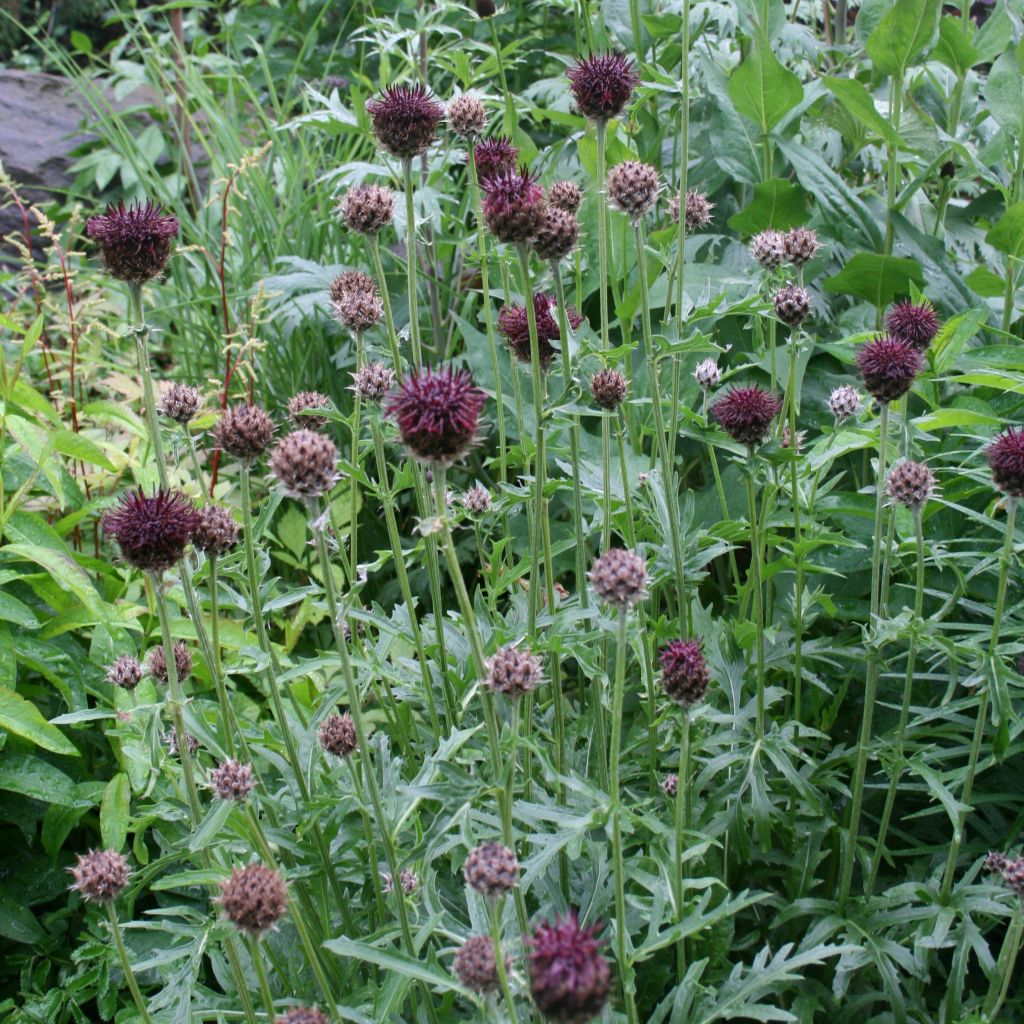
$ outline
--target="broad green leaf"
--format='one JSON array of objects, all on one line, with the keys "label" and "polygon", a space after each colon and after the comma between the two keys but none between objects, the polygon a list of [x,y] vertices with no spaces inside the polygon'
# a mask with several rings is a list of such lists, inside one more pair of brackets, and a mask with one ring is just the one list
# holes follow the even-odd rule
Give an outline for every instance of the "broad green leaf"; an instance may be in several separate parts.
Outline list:
[{"label": "broad green leaf", "polygon": [[897,296],[910,294],[910,283],[924,285],[924,275],[916,260],[866,253],[857,253],[851,258],[840,272],[825,281],[826,290],[835,293],[849,294],[862,298],[878,307],[884,306]]},{"label": "broad green leaf", "polygon": [[978,60],[978,54],[967,35],[959,17],[945,16],[940,19],[939,30],[939,39],[932,56],[949,68],[960,77],[964,76]]},{"label": "broad green leaf", "polygon": [[917,58],[925,53],[933,46],[938,34],[942,4],[940,0],[897,0],[871,33],[866,44],[868,54],[875,68],[882,73],[894,77],[902,78],[906,70]]},{"label": "broad green leaf", "polygon": [[39,548],[25,544],[9,544],[0,549],[1,553],[37,564],[44,568],[60,586],[76,596],[91,613],[102,619],[106,617],[106,610],[88,575],[70,555],[47,548]]},{"label": "broad green leaf", "polygon": [[1007,209],[1001,218],[989,231],[986,236],[986,241],[996,249],[1011,256],[1020,256],[1024,249],[1024,203],[1017,203]]},{"label": "broad green leaf", "polygon": [[796,184],[783,178],[773,178],[758,184],[754,187],[752,201],[743,209],[729,218],[727,225],[744,235],[752,235],[768,228],[784,230],[804,224],[807,218],[807,194]]},{"label": "broad green leaf", "polygon": [[86,462],[111,471],[115,468],[99,446],[81,434],[66,430],[52,432],[50,436],[52,447],[58,452],[70,457],[75,461]]},{"label": "broad green leaf", "polygon": [[893,146],[899,145],[899,134],[879,112],[869,91],[858,79],[829,77],[824,80],[827,87],[846,110],[871,131]]},{"label": "broad green leaf", "polygon": [[984,85],[984,93],[989,113],[1000,126],[1008,131],[1015,137],[1020,136],[1022,117],[1024,113],[1024,75],[1021,70],[1017,54],[1012,50],[1007,50],[994,63]]},{"label": "broad green leaf", "polygon": [[130,785],[128,775],[122,772],[110,779],[105,788],[100,806],[100,828],[104,847],[120,851],[124,844],[127,834],[130,815]]},{"label": "broad green leaf", "polygon": [[39,622],[34,612],[21,601],[4,591],[0,591],[0,620],[14,623],[28,629],[38,628]]},{"label": "broad green leaf", "polygon": [[1005,289],[1005,282],[1003,277],[984,266],[977,266],[964,280],[972,290],[980,296],[988,298],[1002,297]]},{"label": "broad green leaf", "polygon": [[769,43],[762,31],[755,36],[753,48],[746,59],[729,78],[729,92],[737,111],[757,124],[763,134],[770,132],[783,116],[803,99],[803,87],[798,77],[782,65],[773,54]]},{"label": "broad green leaf", "polygon": [[387,971],[448,991],[466,993],[465,989],[450,975],[437,969],[426,962],[397,951],[380,949],[366,942],[357,941],[344,936],[324,943],[324,948],[343,957],[352,957],[377,966]]},{"label": "broad green leaf", "polygon": [[53,753],[78,756],[78,750],[58,729],[46,720],[33,703],[11,689],[0,686],[0,727]]},{"label": "broad green leaf", "polygon": [[27,945],[35,945],[46,938],[46,934],[29,907],[25,906],[23,894],[15,894],[5,889],[0,891],[0,935],[9,940]]},{"label": "broad green leaf", "polygon": [[0,789],[16,793],[48,803],[66,806],[78,806],[82,799],[73,780],[53,765],[35,756],[13,754],[6,751],[0,754]]}]

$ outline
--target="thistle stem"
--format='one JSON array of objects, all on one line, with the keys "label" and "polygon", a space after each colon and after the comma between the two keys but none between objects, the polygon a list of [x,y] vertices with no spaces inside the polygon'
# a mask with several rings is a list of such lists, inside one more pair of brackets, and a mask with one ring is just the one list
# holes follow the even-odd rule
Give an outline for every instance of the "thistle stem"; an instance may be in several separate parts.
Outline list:
[{"label": "thistle stem", "polygon": [[612,699],[612,730],[609,758],[610,797],[613,826],[613,850],[616,917],[615,940],[616,954],[629,1024],[639,1024],[634,994],[633,971],[627,960],[627,931],[625,893],[625,877],[621,821],[620,769],[627,641],[627,609],[619,608],[618,615],[615,666]]},{"label": "thistle stem", "polygon": [[843,910],[849,895],[855,861],[867,764],[879,670],[880,656],[874,640],[877,636],[877,621],[879,612],[881,552],[888,437],[889,403],[882,402],[879,423],[879,450],[876,479],[876,499],[872,555],[872,569],[869,634],[873,640],[869,658],[863,712],[853,781],[850,820],[842,855],[842,863],[839,888],[839,910]]},{"label": "thistle stem", "polygon": [[897,728],[896,746],[893,767],[869,875],[865,891],[868,896],[873,892],[885,847],[885,842],[904,766],[904,749],[915,675],[918,634],[923,608],[924,580],[924,544],[920,509],[915,507],[912,511],[915,529],[916,575],[913,624],[908,650],[902,702]]},{"label": "thistle stem", "polygon": [[501,990],[508,1014],[509,1024],[516,1024],[518,1017],[515,1003],[509,982],[501,940],[501,911],[504,900],[500,899],[487,900],[490,935],[494,951],[495,964]]},{"label": "thistle stem", "polygon": [[249,937],[250,954],[257,978],[259,990],[269,1021],[274,1022],[276,1015],[274,1001],[270,988],[263,960],[259,939],[255,937]]},{"label": "thistle stem", "polygon": [[800,334],[795,328],[790,341],[788,395],[788,422],[790,438],[790,482],[793,523],[793,558],[795,570],[794,587],[794,662],[793,697],[793,716],[797,729],[801,721],[802,709],[803,592],[804,588],[804,561],[801,546],[801,532],[800,497],[798,481],[798,470],[799,440],[797,432],[797,407],[795,386]]},{"label": "thistle stem", "polygon": [[764,616],[762,587],[761,544],[754,486],[754,454],[752,448],[748,448],[748,456],[745,471],[751,551],[750,571],[752,576],[753,608],[756,636],[756,696],[757,700],[756,721],[756,732],[758,739],[763,739],[765,731],[765,670],[764,647]]},{"label": "thistle stem", "polygon": [[[674,805],[675,843],[674,847],[673,882],[677,919],[681,924],[685,918],[683,866],[684,832],[690,826],[690,808],[689,789],[690,767],[690,718],[688,709],[683,709],[677,787]],[[677,944],[677,977],[680,982],[686,973],[686,953],[685,940],[681,938]]]},{"label": "thistle stem", "polygon": [[[1004,543],[1000,558],[997,597],[987,658],[989,665],[993,667],[997,656],[1002,619],[1005,606],[1008,575],[1013,549],[1017,498],[1007,495],[1005,499],[1007,514]],[[986,679],[981,686],[981,692],[966,772],[960,797],[960,805],[969,806],[987,718],[991,685]],[[946,903],[951,890],[966,819],[966,810],[959,810],[944,872],[940,897],[942,904]]]},{"label": "thistle stem", "polygon": [[[606,176],[607,120],[600,119],[595,122],[596,148],[596,194],[598,229],[600,336],[602,354],[606,356],[610,346],[610,333],[608,295],[608,214],[605,194]],[[610,548],[611,536],[610,457],[610,425],[606,415],[602,420],[603,479],[603,504],[602,551]]]},{"label": "thistle stem", "polygon": [[999,1012],[1008,992],[1010,983],[1014,976],[1014,968],[1024,932],[1024,899],[1018,896],[1009,928],[1006,933],[982,1012],[985,1020],[995,1022],[999,1020]]},{"label": "thistle stem", "polygon": [[108,901],[106,905],[109,921],[125,979],[137,1009],[145,1024],[153,1024],[153,1019],[149,1013],[132,968],[113,901]]},{"label": "thistle stem", "polygon": [[395,326],[389,291],[381,259],[378,239],[375,235],[369,237],[369,244],[384,310],[387,337],[391,350],[395,373],[400,374],[402,370],[402,361],[399,343]]},{"label": "thistle stem", "polygon": [[422,364],[418,315],[417,280],[416,223],[415,217],[413,183],[413,176],[411,159],[405,157],[402,161],[406,215],[406,241],[407,285],[410,327],[410,337],[413,367],[418,370]]}]

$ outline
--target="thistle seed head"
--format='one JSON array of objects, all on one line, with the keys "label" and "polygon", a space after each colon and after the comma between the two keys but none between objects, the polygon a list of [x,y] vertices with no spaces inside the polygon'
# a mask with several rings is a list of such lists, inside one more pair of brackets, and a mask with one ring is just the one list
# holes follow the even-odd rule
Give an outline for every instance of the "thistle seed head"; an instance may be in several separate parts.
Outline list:
[{"label": "thistle seed head", "polygon": [[352,374],[353,382],[352,390],[362,399],[372,402],[380,402],[395,385],[396,375],[394,370],[380,362],[373,362],[366,365]]},{"label": "thistle seed head", "polygon": [[320,497],[330,491],[339,478],[337,470],[338,453],[335,445],[327,436],[312,430],[299,429],[290,433],[274,448],[269,460],[270,471],[288,495],[300,499]]},{"label": "thistle seed head", "polygon": [[813,230],[801,227],[789,230],[784,237],[784,260],[795,266],[802,266],[809,262],[821,247]]},{"label": "thistle seed head", "polygon": [[[494,952],[494,944],[490,936],[481,935],[468,938],[456,953],[453,966],[454,973],[460,983],[470,990],[484,995],[498,992],[500,984]],[[511,963],[506,955],[505,962],[506,972],[510,969]]]},{"label": "thistle seed head", "polygon": [[500,649],[487,663],[488,673],[484,683],[494,692],[513,698],[521,696],[533,689],[543,681],[543,673],[542,660],[528,649],[510,645]]},{"label": "thistle seed head", "polygon": [[258,938],[274,927],[284,914],[287,906],[287,888],[284,880],[279,873],[259,863],[255,863],[240,868],[236,867],[229,878],[221,883],[220,906],[225,916],[240,930],[250,936]]},{"label": "thistle seed head", "polygon": [[756,261],[766,270],[773,270],[778,268],[782,263],[785,257],[785,237],[782,233],[772,230],[766,230],[753,237],[751,244],[751,252]]},{"label": "thistle seed head", "polygon": [[906,460],[899,463],[890,470],[886,483],[887,492],[892,500],[913,511],[919,511],[935,492],[935,476],[926,464]]},{"label": "thistle seed head", "polygon": [[350,230],[372,237],[378,234],[393,221],[395,198],[394,194],[390,189],[372,184],[363,184],[350,189],[341,200],[338,209],[344,223]]},{"label": "thistle seed head", "polygon": [[313,391],[302,391],[290,398],[287,405],[287,409],[290,421],[294,427],[318,431],[323,430],[328,421],[326,417],[315,414],[317,410],[327,410],[332,408],[332,403],[326,395]]},{"label": "thistle seed head", "polygon": [[606,187],[611,204],[635,221],[651,210],[656,203],[661,186],[657,170],[650,165],[637,161],[625,161],[612,168],[608,173]]},{"label": "thistle seed head", "polygon": [[144,672],[143,664],[136,658],[130,655],[120,655],[107,667],[106,678],[111,684],[126,690],[134,690],[140,682]]},{"label": "thistle seed head", "polygon": [[211,787],[218,798],[222,800],[233,801],[242,801],[246,799],[254,787],[255,781],[252,766],[228,759],[211,772]]},{"label": "thistle seed head", "polygon": [[797,327],[806,319],[810,312],[811,302],[809,293],[804,289],[798,286],[789,285],[778,291],[773,300],[776,313],[781,321],[791,327]]},{"label": "thistle seed head", "polygon": [[219,506],[207,505],[199,512],[199,522],[193,535],[193,546],[210,557],[217,557],[227,554],[238,545],[240,529],[229,511]]},{"label": "thistle seed head", "polygon": [[475,138],[481,134],[486,126],[487,116],[486,109],[482,101],[472,95],[462,95],[449,102],[447,110],[447,118],[449,126],[455,134],[464,139]]},{"label": "thistle seed head", "polygon": [[112,902],[127,886],[129,875],[127,859],[115,850],[107,850],[93,850],[84,855],[79,855],[75,866],[69,869],[74,881],[70,888],[78,892],[87,901],[101,903]]},{"label": "thistle seed head", "polygon": [[627,610],[646,598],[647,574],[645,562],[636,552],[625,549],[612,548],[597,558],[593,564],[588,577],[599,599],[620,610]]},{"label": "thistle seed head", "polygon": [[618,370],[611,368],[605,368],[596,372],[592,377],[590,383],[591,394],[596,404],[602,408],[609,410],[615,410],[626,397],[627,389],[627,382],[625,376]]},{"label": "thistle seed head", "polygon": [[560,180],[552,184],[547,191],[547,201],[549,206],[558,208],[574,214],[578,211],[583,199],[583,193],[579,185],[572,181],[566,180]]},{"label": "thistle seed head", "polygon": [[531,243],[534,250],[540,259],[551,261],[558,261],[568,256],[576,246],[579,235],[579,223],[574,213],[553,205],[549,202]]},{"label": "thistle seed head", "polygon": [[215,445],[227,454],[241,461],[251,460],[262,454],[270,444],[274,434],[274,424],[269,414],[257,405],[242,404],[226,409],[223,413],[214,430]]},{"label": "thistle seed head", "polygon": [[348,757],[358,749],[358,740],[354,722],[349,713],[334,714],[325,719],[320,728],[318,736],[321,747],[326,752],[337,757]]},{"label": "thistle seed head", "polygon": [[200,402],[200,394],[197,388],[179,383],[175,383],[165,390],[158,404],[158,410],[161,414],[182,425],[186,425],[197,413]]},{"label": "thistle seed head", "polygon": [[837,422],[856,416],[862,408],[862,403],[859,393],[851,386],[843,385],[833,390],[828,400],[828,406]]},{"label": "thistle seed head", "polygon": [[717,387],[721,380],[722,374],[716,360],[711,357],[700,362],[697,366],[694,372],[694,378],[701,388],[706,391]]},{"label": "thistle seed head", "polygon": [[467,857],[463,869],[465,882],[473,889],[488,898],[497,898],[510,892],[519,884],[519,866],[514,852],[499,843],[483,843],[474,848]]},{"label": "thistle seed head", "polygon": [[[146,669],[148,674],[158,682],[165,685],[169,682],[166,652],[163,645],[156,645],[148,654]],[[192,655],[188,644],[183,641],[174,641],[173,646],[176,676],[179,683],[191,676],[192,666]]]}]

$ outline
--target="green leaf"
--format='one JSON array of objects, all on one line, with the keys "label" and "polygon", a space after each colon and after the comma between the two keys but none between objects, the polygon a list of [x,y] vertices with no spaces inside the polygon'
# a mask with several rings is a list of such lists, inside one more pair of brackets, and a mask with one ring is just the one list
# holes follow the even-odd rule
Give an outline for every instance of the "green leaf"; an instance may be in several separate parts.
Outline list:
[{"label": "green leaf", "polygon": [[999,220],[986,234],[986,241],[996,249],[1011,256],[1019,257],[1024,249],[1024,203],[1017,203],[1007,209]]},{"label": "green leaf", "polygon": [[77,756],[79,751],[58,729],[47,721],[33,703],[29,701],[11,689],[0,686],[0,727],[42,748],[58,754]]},{"label": "green leaf", "polygon": [[867,52],[875,68],[882,73],[895,77],[902,78],[906,70],[914,60],[928,51],[933,46],[938,34],[942,4],[940,0],[898,0],[881,20],[872,32],[866,43]]},{"label": "green leaf", "polygon": [[64,589],[75,595],[91,613],[101,619],[106,619],[106,610],[88,575],[70,555],[47,548],[40,548],[24,544],[9,544],[0,549],[1,553],[37,564],[44,568],[57,583]]},{"label": "green leaf", "polygon": [[924,285],[924,277],[920,266],[916,260],[866,253],[858,253],[851,258],[840,272],[825,281],[826,290],[835,293],[850,294],[864,299],[878,307],[886,306],[895,296],[910,294],[910,283]]},{"label": "green leaf", "polygon": [[70,33],[71,45],[75,50],[85,54],[91,54],[93,49],[92,41],[88,35],[79,31],[75,30]]},{"label": "green leaf", "polygon": [[0,890],[0,935],[12,941],[28,945],[35,945],[46,938],[46,934],[29,908],[24,904],[23,893],[14,894],[6,890]]},{"label": "green leaf", "polygon": [[467,994],[466,990],[450,975],[437,969],[428,963],[396,951],[379,949],[365,942],[353,940],[347,937],[341,937],[324,943],[324,948],[343,957],[354,957],[405,977],[443,990]]},{"label": "green leaf", "polygon": [[996,122],[1015,137],[1020,136],[1022,113],[1024,106],[1024,80],[1016,53],[1012,50],[1007,50],[994,62],[984,87],[985,98],[989,112]]},{"label": "green leaf", "polygon": [[128,775],[122,772],[110,779],[105,788],[100,806],[100,828],[104,847],[120,851],[125,843],[130,815],[130,785]]},{"label": "green leaf", "polygon": [[730,75],[728,89],[737,111],[756,123],[763,134],[767,134],[783,116],[803,99],[803,87],[799,78],[776,59],[763,32],[757,32],[752,49],[746,60]]},{"label": "green leaf", "polygon": [[968,286],[978,295],[988,298],[1000,297],[1004,294],[1005,284],[1003,277],[984,266],[977,266],[965,279]]},{"label": "green leaf", "polygon": [[53,765],[35,756],[13,754],[5,751],[0,756],[0,789],[16,793],[48,803],[72,807],[81,804],[81,798],[72,779]]},{"label": "green leaf", "polygon": [[768,228],[784,230],[804,224],[807,218],[807,195],[797,184],[782,178],[773,178],[758,184],[754,187],[752,201],[743,209],[728,219],[728,226],[745,235],[753,235]]},{"label": "green leaf", "polygon": [[826,86],[847,111],[872,132],[894,147],[899,145],[899,135],[890,123],[880,114],[868,89],[857,79],[829,77],[824,80]]},{"label": "green leaf", "polygon": [[39,622],[34,612],[21,601],[4,591],[0,591],[0,620],[11,622],[24,628],[33,629],[38,628]]},{"label": "green leaf", "polygon": [[939,40],[933,52],[933,57],[952,70],[959,77],[963,77],[978,61],[978,53],[965,32],[960,17],[945,16],[940,19],[939,28]]},{"label": "green leaf", "polygon": [[81,434],[66,430],[51,432],[50,438],[53,449],[60,453],[70,457],[77,462],[85,462],[95,465],[113,472],[115,468],[99,446]]}]

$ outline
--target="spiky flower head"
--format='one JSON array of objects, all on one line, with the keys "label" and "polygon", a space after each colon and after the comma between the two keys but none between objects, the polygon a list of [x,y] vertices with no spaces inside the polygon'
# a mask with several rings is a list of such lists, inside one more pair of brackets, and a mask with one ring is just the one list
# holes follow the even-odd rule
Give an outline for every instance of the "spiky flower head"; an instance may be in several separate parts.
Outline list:
[{"label": "spiky flower head", "polygon": [[93,902],[105,903],[113,901],[127,886],[129,875],[127,859],[114,849],[89,851],[86,855],[79,855],[76,865],[68,869],[72,875],[74,880],[70,888],[79,892],[84,899]]},{"label": "spiky flower head", "polygon": [[485,127],[487,120],[486,108],[481,100],[476,97],[464,94],[452,100],[447,106],[447,119],[450,127],[454,133],[464,139],[479,137]]},{"label": "spiky flower head", "polygon": [[919,304],[906,300],[895,304],[886,317],[885,323],[888,334],[892,337],[922,351],[927,349],[938,333],[940,326],[940,320],[933,306],[927,300]]},{"label": "spiky flower head", "polygon": [[533,1000],[545,1019],[563,1024],[584,1024],[600,1014],[608,999],[611,982],[611,970],[601,951],[601,942],[595,937],[601,925],[581,928],[575,911],[571,911],[551,923],[544,920],[525,941],[531,948],[528,958],[528,972]]},{"label": "spiky flower head", "polygon": [[672,700],[686,709],[699,703],[705,696],[710,679],[710,672],[699,641],[678,639],[671,641],[659,654],[659,665],[662,671],[661,685],[664,692]]},{"label": "spiky flower head", "polygon": [[103,263],[110,275],[137,287],[162,274],[170,257],[173,239],[179,234],[179,222],[176,217],[163,214],[160,206],[149,200],[126,207],[123,200],[109,206],[104,214],[90,217],[86,224],[86,234],[99,245]]},{"label": "spiky flower head", "polygon": [[330,1024],[329,1018],[325,1014],[315,1007],[292,1007],[282,1016],[275,1018],[275,1024]]},{"label": "spiky flower head", "polygon": [[[695,231],[703,229],[711,222],[713,210],[716,204],[710,202],[705,194],[692,190],[688,190],[685,197],[685,206],[684,211],[686,231]],[[678,192],[670,199],[669,210],[672,221],[678,224],[680,213],[680,198]]]},{"label": "spiky flower head", "polygon": [[986,856],[983,862],[983,868],[986,872],[1002,874],[1010,860],[1003,852],[989,852]]},{"label": "spiky flower head", "polygon": [[547,199],[549,206],[556,207],[574,214],[578,211],[583,199],[583,193],[579,185],[572,181],[566,180],[561,180],[553,183],[547,190]]},{"label": "spiky flower head", "polygon": [[721,380],[722,374],[716,360],[711,357],[700,362],[697,366],[694,372],[694,378],[701,388],[707,391],[717,387]]},{"label": "spiky flower head", "polygon": [[810,312],[811,302],[809,293],[803,287],[788,285],[777,292],[773,300],[776,313],[782,322],[792,327],[798,326],[806,319]]},{"label": "spiky flower head", "polygon": [[369,236],[375,236],[392,222],[394,213],[395,199],[394,193],[388,188],[372,184],[362,184],[351,189],[346,193],[339,204],[338,209],[344,223],[350,230]]},{"label": "spiky flower head", "polygon": [[665,776],[661,784],[662,788],[666,795],[672,798],[676,797],[678,790],[678,775],[674,773],[670,773]]},{"label": "spiky flower head", "polygon": [[[456,953],[453,965],[454,972],[460,983],[472,991],[482,994],[496,993],[500,986],[493,941],[490,936],[481,935],[468,938]],[[505,959],[506,974],[511,965],[507,955]]]},{"label": "spiky flower head", "polygon": [[625,213],[635,221],[651,210],[656,203],[661,186],[657,169],[648,164],[630,160],[619,164],[609,170],[606,186],[608,195],[613,206]]},{"label": "spiky flower head", "polygon": [[479,515],[486,513],[490,508],[492,501],[490,492],[478,482],[461,496],[461,503],[468,512]]},{"label": "spiky flower head", "polygon": [[321,747],[328,753],[338,757],[348,757],[358,748],[358,739],[354,722],[349,713],[334,714],[325,719],[320,728],[318,736]]},{"label": "spiky flower head", "polygon": [[588,577],[599,599],[620,610],[626,610],[646,598],[647,573],[646,565],[642,557],[635,552],[627,549],[612,548],[597,558],[591,568]]},{"label": "spiky flower head", "polygon": [[367,364],[352,374],[353,382],[352,390],[362,399],[379,403],[394,386],[396,379],[396,374],[393,369],[380,362],[374,362]]},{"label": "spiky flower head", "polygon": [[[168,664],[165,647],[157,644],[149,653],[146,665],[147,673],[159,683],[167,684],[169,680],[168,671]],[[173,645],[174,659],[177,681],[181,682],[191,675],[192,667],[192,653],[187,643],[183,641],[175,641]]]},{"label": "spiky flower head", "polygon": [[592,375],[590,383],[591,394],[597,405],[604,409],[613,410],[617,408],[625,398],[627,391],[627,382],[625,376],[619,371],[613,368],[603,368]]},{"label": "spiky flower head", "polygon": [[[780,446],[784,449],[789,449],[792,445],[792,435],[790,425],[784,422],[780,440]],[[800,452],[803,448],[805,435],[803,431],[796,431],[796,438],[795,451]]]},{"label": "spiky flower head", "polygon": [[176,383],[167,388],[158,403],[158,410],[161,414],[182,425],[186,424],[195,416],[200,404],[200,394],[197,388],[180,383]]},{"label": "spiky flower head", "polygon": [[[559,326],[555,313],[558,304],[554,298],[538,292],[533,295],[534,308],[538,339],[538,357],[542,369],[548,370],[556,351],[551,343],[561,341]],[[509,305],[500,310],[497,326],[513,353],[520,362],[529,364],[531,360],[531,346],[527,309],[522,305]],[[566,309],[566,318],[571,328],[575,330],[582,322],[582,317],[571,307]]]},{"label": "spiky flower head", "polygon": [[565,71],[570,83],[570,89],[577,108],[584,117],[594,121],[608,120],[619,115],[631,98],[634,89],[641,79],[632,62],[621,52],[594,53],[581,59]]},{"label": "spiky flower head", "polygon": [[338,451],[332,440],[325,435],[312,430],[299,429],[290,433],[274,448],[269,460],[270,471],[288,495],[300,499],[319,497],[327,493],[340,478],[337,471]]},{"label": "spiky flower head", "polygon": [[[417,873],[411,869],[405,868],[399,872],[399,884],[404,895],[412,895],[418,888],[420,883],[420,879]],[[381,872],[382,886],[384,893],[390,893],[394,891],[394,882],[393,878],[389,872]]]},{"label": "spiky flower head", "polygon": [[251,765],[228,759],[213,770],[210,777],[211,787],[218,798],[222,800],[233,801],[242,801],[246,799],[254,787],[255,781],[253,770]]},{"label": "spiky flower head", "polygon": [[111,684],[126,690],[134,690],[142,679],[144,668],[141,662],[132,655],[120,655],[107,667],[106,678]]},{"label": "spiky flower head", "polygon": [[176,490],[159,490],[147,497],[140,489],[123,494],[116,506],[105,513],[102,520],[103,528],[116,540],[123,556],[133,567],[149,572],[160,573],[174,566],[181,558],[199,522],[199,515],[191,501],[183,492]]},{"label": "spiky flower head", "polygon": [[225,409],[214,430],[214,442],[219,449],[241,461],[251,460],[263,453],[272,441],[274,430],[273,421],[267,412],[257,405],[242,404]]},{"label": "spiky flower head", "polygon": [[347,270],[338,275],[331,283],[329,290],[329,304],[332,315],[347,329],[355,333],[362,333],[380,322],[384,313],[384,307],[373,278],[366,274],[355,270]]},{"label": "spiky flower head", "polygon": [[471,888],[489,898],[496,898],[513,890],[519,884],[519,866],[515,853],[510,849],[498,843],[488,842],[479,845],[469,852],[463,866],[464,880]]},{"label": "spiky flower head", "polygon": [[828,406],[833,415],[838,422],[857,415],[862,407],[861,397],[854,387],[843,385],[833,390],[828,400]]},{"label": "spiky flower head", "polygon": [[510,645],[500,649],[487,663],[488,674],[484,682],[491,691],[513,698],[519,697],[533,689],[543,681],[542,659],[534,654],[527,648]]},{"label": "spiky flower head", "polygon": [[505,172],[515,170],[519,150],[513,144],[510,136],[495,136],[480,140],[474,148],[474,159],[478,180],[482,182]]},{"label": "spiky flower head", "polygon": [[422,84],[404,85],[386,87],[380,96],[366,103],[366,110],[371,119],[373,133],[387,151],[402,159],[409,159],[426,151],[434,140],[436,130],[444,115],[444,107],[434,99]]},{"label": "spiky flower head", "polygon": [[290,398],[287,404],[287,410],[291,423],[297,428],[303,428],[311,430],[322,430],[326,425],[328,421],[326,417],[315,414],[319,410],[328,410],[332,408],[331,400],[324,394],[313,391],[301,391]]},{"label": "spiky flower head", "polygon": [[817,240],[816,233],[810,229],[799,227],[789,230],[784,237],[784,257],[786,261],[795,266],[802,266],[811,260],[821,246]]},{"label": "spiky flower head", "polygon": [[421,461],[447,465],[462,457],[475,441],[481,415],[486,399],[485,393],[474,384],[472,376],[468,370],[444,366],[439,369],[425,368],[411,373],[403,379],[397,391],[390,395],[385,404],[385,414],[396,422],[403,442],[413,456]]},{"label": "spiky flower head", "polygon": [[482,203],[484,221],[491,232],[501,242],[515,244],[528,241],[536,233],[542,222],[546,203],[543,190],[527,168],[523,167],[518,172],[513,168],[500,171],[481,180],[481,187],[484,192]]},{"label": "spiky flower head", "polygon": [[227,509],[213,505],[207,505],[199,512],[199,521],[192,538],[194,547],[211,557],[218,557],[228,553],[239,543],[239,528],[232,515]]},{"label": "spiky flower head", "polygon": [[285,912],[287,904],[287,885],[278,872],[260,863],[253,863],[233,870],[230,878],[221,882],[221,894],[219,900],[224,915],[240,930],[253,937],[258,938],[276,925]]},{"label": "spiky flower head", "polygon": [[864,345],[857,351],[856,360],[866,388],[879,402],[895,402],[909,391],[917,374],[922,369],[923,361],[921,353],[913,347],[884,334]]},{"label": "spiky flower head", "polygon": [[749,446],[761,444],[767,436],[773,419],[781,411],[782,401],[778,396],[759,386],[755,385],[744,387],[734,387],[717,399],[710,408],[711,415],[734,440]]},{"label": "spiky flower head", "polygon": [[782,263],[785,257],[785,236],[780,232],[773,230],[767,230],[755,235],[751,242],[751,252],[756,261],[766,270],[773,270],[778,268]]},{"label": "spiky flower head", "polygon": [[549,261],[555,261],[563,259],[570,254],[575,247],[579,236],[579,223],[574,213],[549,204],[546,209],[531,243],[539,258]]},{"label": "spiky flower head", "polygon": [[892,500],[913,511],[919,511],[935,492],[935,476],[927,465],[907,460],[896,464],[889,472],[886,483],[887,492]]},{"label": "spiky flower head", "polygon": [[[167,747],[171,756],[176,756],[179,754],[178,735],[176,729],[173,729],[162,734],[162,740]],[[198,739],[193,735],[185,733],[185,741],[191,755],[193,755],[198,751],[200,744]]]},{"label": "spiky flower head", "polygon": [[1018,896],[1024,896],[1024,857],[1016,857],[1008,861],[1002,872],[1003,877],[1008,887]]},{"label": "spiky flower head", "polygon": [[1005,494],[1014,498],[1024,497],[1024,431],[1011,427],[998,436],[985,450],[985,456],[990,466],[994,485]]}]

